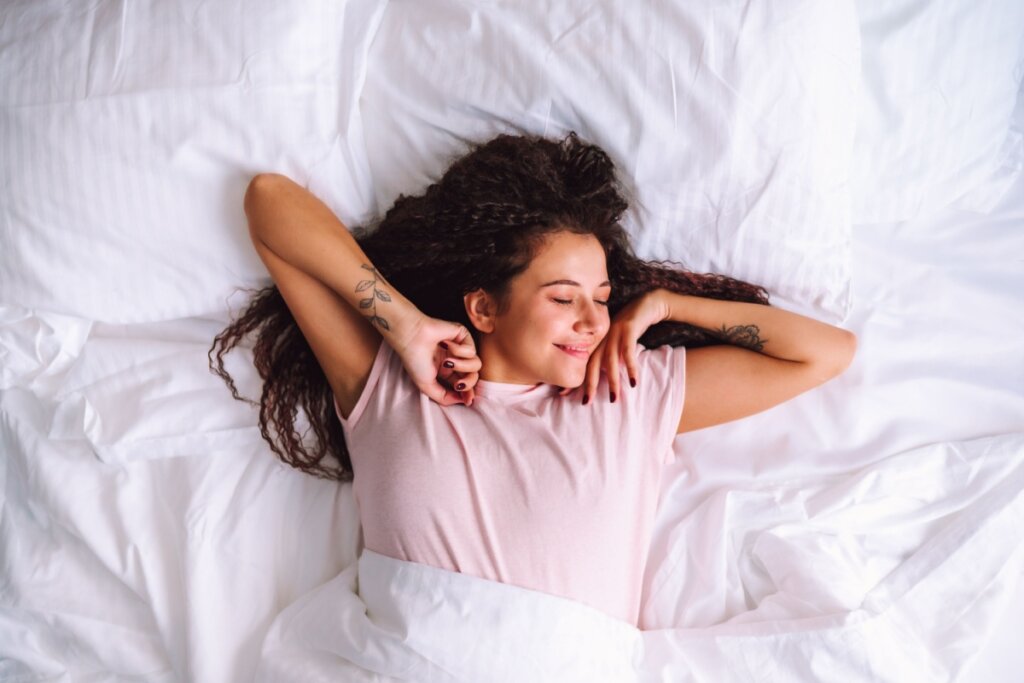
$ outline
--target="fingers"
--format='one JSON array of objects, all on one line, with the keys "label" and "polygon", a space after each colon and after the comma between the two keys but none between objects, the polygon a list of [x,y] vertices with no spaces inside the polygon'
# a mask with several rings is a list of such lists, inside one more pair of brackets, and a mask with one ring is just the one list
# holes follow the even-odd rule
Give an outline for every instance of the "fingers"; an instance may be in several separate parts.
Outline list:
[{"label": "fingers", "polygon": [[631,387],[635,387],[637,385],[639,372],[637,362],[636,355],[635,344],[630,344],[629,348],[623,352],[626,362],[627,373]]},{"label": "fingers", "polygon": [[457,373],[454,373],[446,377],[438,376],[435,386],[445,392],[445,396],[452,397],[450,403],[442,403],[448,405],[454,403],[463,403],[468,406],[472,404],[475,398],[475,386],[478,376],[476,372],[464,377]]},{"label": "fingers", "polygon": [[583,392],[582,401],[585,405],[594,399],[599,381],[603,363],[604,351],[608,337],[606,336],[598,345],[588,361],[583,384]]},{"label": "fingers", "polygon": [[478,373],[482,366],[482,360],[476,355],[476,351],[471,339],[466,343],[457,343],[453,341],[444,341],[440,343],[444,351],[441,366],[442,376],[447,377],[458,374],[467,379],[467,388],[476,384]]},{"label": "fingers", "polygon": [[[635,387],[638,381],[638,367],[635,349],[636,343],[630,341],[630,336],[622,333],[613,328],[597,347],[588,362],[583,386],[582,401],[588,403],[594,400],[599,385],[602,371],[607,375],[608,397],[611,402],[615,402],[622,396],[623,384],[620,368],[620,364],[625,366],[627,378],[631,387]],[[573,390],[561,392],[562,396]]]},{"label": "fingers", "polygon": [[459,356],[449,353],[444,358],[442,362],[442,367],[460,373],[477,373],[482,367],[482,362],[480,358],[474,355],[468,358]]},{"label": "fingers", "polygon": [[[453,386],[444,384],[440,379],[426,392],[428,396],[438,403],[445,406],[460,404],[471,406],[475,398],[475,393],[473,387],[468,387],[463,390],[458,390]],[[465,380],[453,378],[454,385],[457,385]]]},{"label": "fingers", "polygon": [[452,390],[457,392],[465,398],[473,394],[466,392],[475,392],[475,388],[480,374],[474,372],[465,374],[459,373],[455,373],[447,377],[441,378],[446,381]]},{"label": "fingers", "polygon": [[458,342],[453,340],[449,340],[440,342],[441,347],[445,350],[448,355],[465,358],[476,357],[476,350],[471,337],[465,342]]},{"label": "fingers", "polygon": [[[477,355],[471,339],[462,327],[467,342],[462,343],[451,341],[441,342],[441,346],[446,349],[442,362],[441,377],[450,383],[452,388],[467,406],[471,405],[475,397],[474,387],[479,378],[479,371],[482,367],[482,361]],[[460,384],[463,388],[459,389]]]},{"label": "fingers", "polygon": [[466,327],[462,325],[456,325],[456,331],[453,338],[441,343],[444,347],[447,343],[447,347],[454,351],[462,351],[464,355],[475,355],[476,352],[473,338]]},{"label": "fingers", "polygon": [[424,391],[430,399],[443,406],[449,406],[464,403],[458,393],[446,387],[439,382],[435,382],[432,386],[428,388]]},{"label": "fingers", "polygon": [[471,405],[475,395],[474,387],[476,382],[477,375],[475,373],[470,377],[454,377],[450,380],[453,382],[456,395],[460,397],[460,402],[464,402],[467,406]]},{"label": "fingers", "polygon": [[616,342],[608,346],[605,362],[606,375],[608,379],[609,395],[610,400],[613,404],[621,394],[619,366],[620,356],[619,346],[616,339]]}]

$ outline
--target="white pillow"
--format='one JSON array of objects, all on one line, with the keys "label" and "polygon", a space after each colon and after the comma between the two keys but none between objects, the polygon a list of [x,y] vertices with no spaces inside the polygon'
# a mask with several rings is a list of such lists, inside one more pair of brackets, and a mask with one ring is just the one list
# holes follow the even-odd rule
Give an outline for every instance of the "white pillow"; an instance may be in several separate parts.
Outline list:
[{"label": "white pillow", "polygon": [[609,152],[629,193],[630,207],[623,221],[641,258],[676,260],[696,272],[716,272],[766,286],[772,295],[829,321],[842,320],[850,305],[850,252],[848,174],[859,90],[859,37],[853,1],[731,4],[714,1],[675,0],[654,5],[582,0],[504,3],[434,0],[389,3],[372,45],[360,103],[378,213],[388,208],[400,193],[419,194],[470,144],[503,132],[563,137],[570,129]]},{"label": "white pillow", "polygon": [[[3,176],[0,191],[0,302],[119,323],[156,321],[223,311],[236,288],[262,286],[272,282],[251,244],[242,205],[246,185],[257,172],[277,171],[309,184],[340,214],[363,211],[370,198],[347,141],[361,138],[356,103],[363,76],[365,55],[386,0],[314,0],[297,4],[263,0],[152,2],[30,0],[0,3],[0,144]],[[238,291],[240,305],[249,295]]]},{"label": "white pillow", "polygon": [[994,182],[1005,191],[1008,185],[1005,168],[1018,172],[1024,153],[1020,135],[1008,130],[1024,68],[1024,3],[1019,0],[858,0],[857,7],[862,32],[864,97],[858,124],[852,167],[853,223],[895,222],[928,215],[957,202],[960,208],[990,209],[994,192],[979,192],[972,198],[965,195]]}]

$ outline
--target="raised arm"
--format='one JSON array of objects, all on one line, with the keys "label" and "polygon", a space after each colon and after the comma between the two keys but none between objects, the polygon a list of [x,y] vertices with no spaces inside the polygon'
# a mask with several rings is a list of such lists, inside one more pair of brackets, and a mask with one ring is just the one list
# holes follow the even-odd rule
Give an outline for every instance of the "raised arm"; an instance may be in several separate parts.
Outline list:
[{"label": "raised arm", "polygon": [[856,336],[851,332],[805,316],[774,307],[751,303],[718,300],[679,294],[666,290],[658,290],[669,320],[685,322],[719,334],[724,345],[697,348],[686,352],[685,401],[677,432],[682,433],[720,424],[761,412],[820,385],[842,373],[851,363],[856,351]]},{"label": "raised arm", "polygon": [[[343,415],[348,416],[366,383],[382,338],[400,354],[414,343],[426,347],[426,333],[441,339],[457,337],[450,331],[461,326],[433,321],[384,279],[344,225],[325,204],[287,176],[263,172],[251,180],[244,199],[251,240],[330,383]],[[432,398],[447,405],[464,400],[436,382],[436,366],[431,367],[430,350],[419,351],[419,367],[410,372],[419,387]],[[403,356],[409,370],[411,361]]]}]

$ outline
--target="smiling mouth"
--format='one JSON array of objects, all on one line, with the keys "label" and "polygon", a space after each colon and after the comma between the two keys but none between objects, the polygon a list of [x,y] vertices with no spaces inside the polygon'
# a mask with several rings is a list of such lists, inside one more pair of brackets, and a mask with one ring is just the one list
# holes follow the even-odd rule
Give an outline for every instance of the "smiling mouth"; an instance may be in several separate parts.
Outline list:
[{"label": "smiling mouth", "polygon": [[584,359],[588,357],[588,351],[584,350],[580,350],[574,349],[560,345],[553,344],[558,348],[569,355],[578,358]]}]

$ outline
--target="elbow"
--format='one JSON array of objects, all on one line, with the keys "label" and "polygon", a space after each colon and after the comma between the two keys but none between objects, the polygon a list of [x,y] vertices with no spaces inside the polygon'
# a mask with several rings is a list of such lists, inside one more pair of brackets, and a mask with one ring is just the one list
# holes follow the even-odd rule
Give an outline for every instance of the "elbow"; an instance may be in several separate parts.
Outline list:
[{"label": "elbow", "polygon": [[855,334],[847,330],[843,330],[840,341],[837,345],[837,350],[835,356],[835,374],[838,375],[844,372],[852,363],[856,355],[858,340]]},{"label": "elbow", "polygon": [[280,176],[273,173],[257,173],[250,181],[246,189],[243,201],[243,206],[247,215],[256,210],[261,198],[274,186]]},{"label": "elbow", "polygon": [[809,361],[816,369],[817,375],[822,382],[827,381],[843,373],[852,363],[856,354],[857,344],[857,336],[851,332],[844,330],[840,330],[839,339],[831,346],[827,352],[814,361]]},{"label": "elbow", "polygon": [[858,337],[852,332],[846,330],[845,339],[847,358],[846,366],[851,365],[856,354],[858,345]]},{"label": "elbow", "polygon": [[252,178],[247,186],[243,201],[243,208],[247,221],[251,240],[261,239],[262,231],[266,225],[274,223],[274,213],[280,209],[275,207],[280,201],[280,189],[285,181],[289,181],[287,177],[276,173],[259,173]]}]

